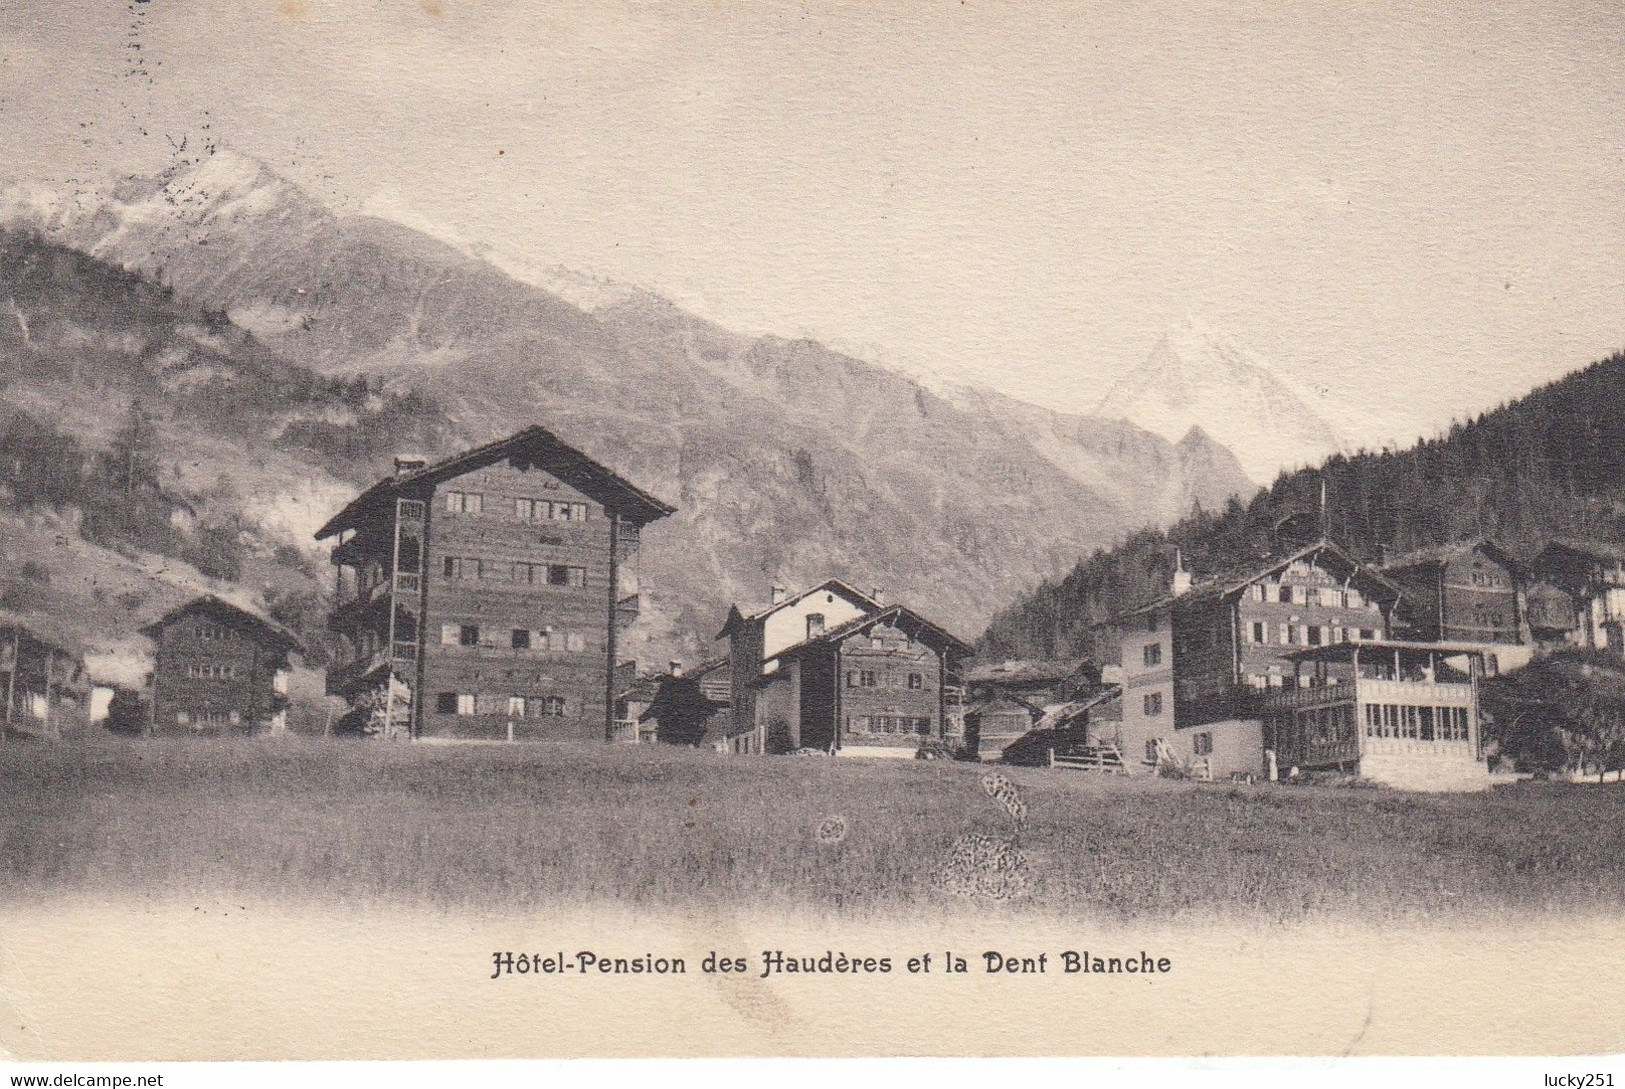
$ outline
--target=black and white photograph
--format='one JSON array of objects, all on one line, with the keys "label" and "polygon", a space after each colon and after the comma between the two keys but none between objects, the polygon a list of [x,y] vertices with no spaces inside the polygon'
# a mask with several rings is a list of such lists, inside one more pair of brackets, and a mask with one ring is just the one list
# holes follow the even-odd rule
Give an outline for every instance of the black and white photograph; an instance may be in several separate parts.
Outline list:
[{"label": "black and white photograph", "polygon": [[201,1061],[849,1057],[1618,1056],[1625,1033],[1625,11],[1605,3],[558,2],[487,0],[12,0],[0,5],[0,1057],[9,1072]]}]

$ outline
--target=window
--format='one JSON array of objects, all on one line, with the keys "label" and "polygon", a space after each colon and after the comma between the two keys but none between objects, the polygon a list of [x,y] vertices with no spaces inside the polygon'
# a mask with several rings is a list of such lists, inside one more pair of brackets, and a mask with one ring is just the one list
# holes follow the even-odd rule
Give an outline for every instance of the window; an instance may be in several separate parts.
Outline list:
[{"label": "window", "polygon": [[1299,625],[1293,624],[1289,624],[1287,627],[1286,643],[1296,645],[1301,642],[1301,634]]},{"label": "window", "polygon": [[483,495],[479,493],[469,493],[457,491],[447,491],[445,510],[449,513],[453,513],[477,515],[483,512]]},{"label": "window", "polygon": [[872,670],[858,670],[858,687],[877,687],[876,673]]},{"label": "window", "polygon": [[525,697],[521,695],[509,695],[507,702],[507,715],[511,718],[524,718],[526,714],[527,702]]},{"label": "window", "polygon": [[1144,645],[1142,653],[1143,664],[1148,667],[1160,664],[1162,657],[1162,648],[1160,643]]},{"label": "window", "polygon": [[516,519],[523,522],[528,522],[536,520],[535,508],[539,504],[536,500],[528,498],[516,498],[515,503],[515,511]]},{"label": "window", "polygon": [[454,646],[460,644],[461,625],[444,622],[441,626],[441,645]]},{"label": "window", "polygon": [[1161,739],[1153,738],[1145,741],[1145,760],[1149,763],[1158,763],[1160,756]]},{"label": "window", "polygon": [[810,640],[823,634],[825,627],[825,616],[821,613],[811,613],[806,618],[806,638]]},{"label": "window", "polygon": [[1306,628],[1308,639],[1308,645],[1313,646],[1318,646],[1322,644],[1322,628],[1319,626],[1311,625]]},{"label": "window", "polygon": [[526,629],[511,629],[511,648],[517,650],[526,650],[531,648],[531,632]]},{"label": "window", "polygon": [[224,680],[236,679],[235,665],[226,664],[199,663],[190,663],[187,667],[188,678],[197,679]]},{"label": "window", "polygon": [[478,625],[466,625],[459,625],[459,645],[466,647],[475,647],[479,645],[480,639],[480,629]]},{"label": "window", "polygon": [[1256,643],[1266,643],[1268,639],[1266,623],[1261,621],[1255,621],[1251,623],[1252,641]]},{"label": "window", "polygon": [[229,632],[221,625],[213,623],[201,623],[194,628],[194,634],[198,639],[206,641],[217,641],[229,638]]},{"label": "window", "polygon": [[1293,600],[1292,589],[1290,585],[1283,584],[1278,586],[1277,600],[1281,603],[1289,603]]},{"label": "window", "polygon": [[585,568],[577,566],[559,565],[547,565],[547,580],[549,585],[556,586],[582,587],[585,583]]},{"label": "window", "polygon": [[552,520],[578,522],[587,520],[588,510],[586,503],[564,502],[553,502],[550,507]]},{"label": "window", "polygon": [[1213,751],[1213,738],[1211,732],[1202,732],[1193,735],[1193,753],[1197,756],[1210,756]]},{"label": "window", "polygon": [[470,716],[476,714],[477,703],[475,695],[466,693],[456,695],[456,714],[463,716]]},{"label": "window", "polygon": [[458,709],[458,697],[456,693],[442,692],[436,695],[436,714],[456,714]]},{"label": "window", "polygon": [[546,696],[543,704],[544,714],[551,717],[563,717],[566,713],[566,702],[564,698],[559,696]]},{"label": "window", "polygon": [[1279,643],[1287,645],[1290,641],[1290,629],[1288,623],[1282,622],[1279,625]]},{"label": "window", "polygon": [[1162,692],[1145,694],[1142,703],[1144,715],[1151,717],[1161,715],[1163,708]]},{"label": "window", "polygon": [[923,690],[923,675],[919,673],[909,673],[907,679],[907,687],[911,690]]},{"label": "window", "polygon": [[463,558],[447,556],[443,558],[443,574],[447,579],[470,580],[476,580],[482,578],[482,561],[476,558]]}]

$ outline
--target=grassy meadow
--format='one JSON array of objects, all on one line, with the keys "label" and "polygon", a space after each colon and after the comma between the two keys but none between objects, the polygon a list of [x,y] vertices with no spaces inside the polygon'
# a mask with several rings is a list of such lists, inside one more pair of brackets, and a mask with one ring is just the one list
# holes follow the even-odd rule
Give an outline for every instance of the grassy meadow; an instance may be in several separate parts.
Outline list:
[{"label": "grassy meadow", "polygon": [[[730,757],[658,747],[411,746],[294,739],[239,742],[105,739],[75,745],[0,745],[0,903],[79,895],[116,898],[230,894],[519,912],[608,901],[689,911],[784,908],[855,918],[965,909],[1107,919],[1244,917],[1273,920],[1345,915],[1369,921],[1618,909],[1624,865],[1616,830],[1625,824],[1625,788],[1523,784],[1482,795],[1424,796],[1360,789],[1105,779],[1077,772],[925,762]],[[984,788],[988,775],[1006,776],[1014,793]]]}]

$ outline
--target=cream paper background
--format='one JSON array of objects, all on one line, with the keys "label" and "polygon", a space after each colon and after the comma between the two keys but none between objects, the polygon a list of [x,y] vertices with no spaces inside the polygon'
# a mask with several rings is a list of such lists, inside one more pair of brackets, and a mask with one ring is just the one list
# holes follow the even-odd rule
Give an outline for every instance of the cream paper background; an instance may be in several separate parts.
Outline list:
[{"label": "cream paper background", "polygon": [[[627,912],[609,906],[526,920],[464,917],[371,905],[352,908],[178,901],[163,905],[59,904],[7,910],[0,918],[0,1049],[22,1060],[382,1059],[682,1056],[1132,1056],[1610,1054],[1625,1051],[1625,960],[1618,955],[1625,929],[1617,919],[1463,924],[1392,931],[1329,923],[1283,927],[1206,924],[1132,926],[967,916],[857,925],[769,917],[712,919]],[[494,950],[684,956],[689,974],[664,977],[491,975]],[[883,977],[757,977],[760,952],[768,947],[808,956],[829,950],[894,957],[894,972]],[[1056,953],[1086,948],[1098,954],[1168,956],[1174,969],[1164,977],[1061,975]],[[940,973],[944,950],[1050,956],[1052,971],[1040,976],[989,976],[976,958],[962,977]],[[749,957],[753,969],[743,978],[702,975],[699,962],[712,950]],[[932,974],[907,975],[906,958],[934,951]]]}]

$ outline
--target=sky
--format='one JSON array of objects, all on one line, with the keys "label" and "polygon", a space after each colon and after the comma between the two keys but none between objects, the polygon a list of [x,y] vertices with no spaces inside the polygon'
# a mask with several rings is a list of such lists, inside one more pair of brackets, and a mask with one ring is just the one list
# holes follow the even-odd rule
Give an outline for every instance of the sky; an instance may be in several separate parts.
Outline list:
[{"label": "sky", "polygon": [[0,176],[65,187],[112,175],[153,173],[208,139],[257,158],[341,211],[388,208],[524,262],[561,265],[649,288],[737,332],[808,336],[890,367],[993,387],[1054,408],[1085,412],[1147,357],[1162,332],[1193,315],[1261,357],[1314,397],[1314,407],[1357,445],[1405,443],[1625,346],[1625,10],[1603,3],[930,3],[896,0],[831,3],[518,3],[429,0],[382,3],[12,0],[0,10]]}]

